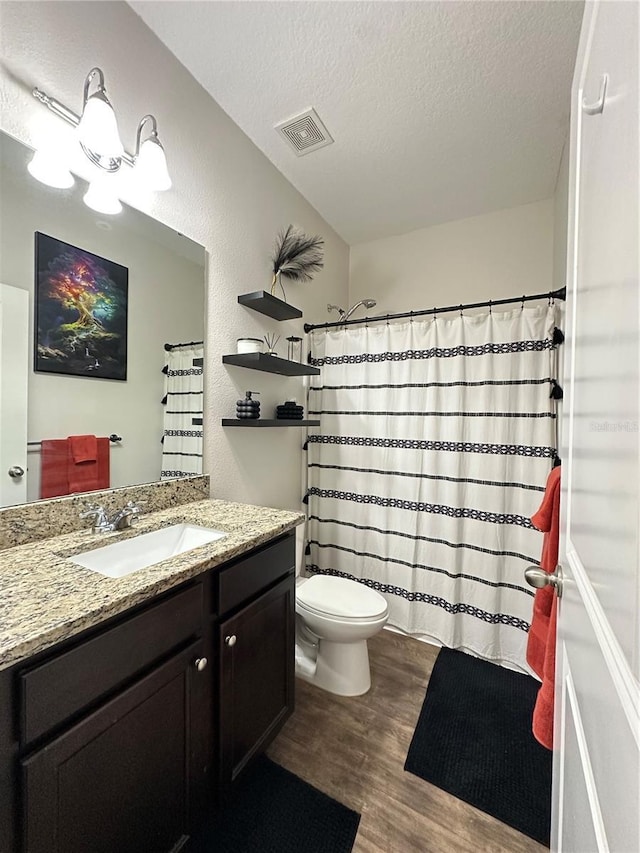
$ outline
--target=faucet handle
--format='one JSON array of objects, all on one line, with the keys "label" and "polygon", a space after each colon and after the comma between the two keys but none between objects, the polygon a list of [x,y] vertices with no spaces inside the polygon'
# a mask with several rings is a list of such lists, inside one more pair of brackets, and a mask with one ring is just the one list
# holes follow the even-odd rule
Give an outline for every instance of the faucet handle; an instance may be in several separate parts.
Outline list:
[{"label": "faucet handle", "polygon": [[109,525],[106,512],[102,505],[93,504],[89,504],[86,511],[79,513],[79,517],[82,519],[92,518],[93,522],[91,528],[94,533],[99,531],[103,532],[109,529]]},{"label": "faucet handle", "polygon": [[117,530],[122,530],[131,527],[134,522],[137,521],[141,513],[141,504],[145,502],[141,501],[138,503],[131,500],[126,503],[124,507],[115,514],[110,523],[112,529]]},{"label": "faucet handle", "polygon": [[98,518],[104,517],[105,513],[104,509],[101,505],[95,504],[88,504],[86,511],[79,513],[79,518],[84,519],[94,517]]}]

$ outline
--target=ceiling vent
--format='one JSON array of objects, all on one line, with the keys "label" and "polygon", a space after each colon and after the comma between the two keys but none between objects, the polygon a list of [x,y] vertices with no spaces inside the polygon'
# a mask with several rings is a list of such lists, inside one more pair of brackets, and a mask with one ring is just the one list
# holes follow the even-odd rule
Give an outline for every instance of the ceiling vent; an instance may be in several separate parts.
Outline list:
[{"label": "ceiling vent", "polygon": [[312,107],[276,125],[275,128],[289,144],[297,156],[301,156],[333,143],[333,139]]}]

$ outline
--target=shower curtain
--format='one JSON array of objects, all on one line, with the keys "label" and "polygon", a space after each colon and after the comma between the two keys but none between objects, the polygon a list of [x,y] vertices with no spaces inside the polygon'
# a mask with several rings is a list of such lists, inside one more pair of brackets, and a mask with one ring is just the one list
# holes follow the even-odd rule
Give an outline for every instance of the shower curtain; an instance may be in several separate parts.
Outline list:
[{"label": "shower curtain", "polygon": [[165,402],[161,479],[171,478],[202,473],[203,413],[203,345],[190,345],[175,347],[166,354]]},{"label": "shower curtain", "polygon": [[308,415],[321,417],[321,430],[308,439],[308,496],[309,510],[307,571],[356,579],[384,594],[389,604],[389,623],[409,633],[434,638],[449,647],[466,649],[487,659],[508,662],[526,671],[525,649],[534,596],[522,577],[525,566],[538,563],[542,540],[529,521],[539,504],[555,454],[555,411],[550,395],[553,370],[555,306],[497,313],[333,330],[317,330],[311,334],[311,363],[322,370],[309,389]]}]

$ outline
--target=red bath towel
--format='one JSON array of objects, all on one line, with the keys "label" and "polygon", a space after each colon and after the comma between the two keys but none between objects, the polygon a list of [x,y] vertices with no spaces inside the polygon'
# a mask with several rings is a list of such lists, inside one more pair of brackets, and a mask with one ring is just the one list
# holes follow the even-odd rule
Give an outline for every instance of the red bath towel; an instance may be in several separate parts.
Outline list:
[{"label": "red bath towel", "polygon": [[96,460],[76,463],[73,458],[70,439],[46,440],[41,441],[41,475],[40,498],[50,498],[75,493],[110,488],[110,443],[108,438],[96,438]]},{"label": "red bath towel", "polygon": [[[553,587],[548,586],[535,592],[533,616],[528,638],[527,653],[527,662],[542,680],[533,715],[533,733],[537,740],[547,748],[552,749],[553,743],[554,692],[555,670],[557,597]],[[541,506],[531,519],[533,525],[539,530],[545,533],[540,564],[541,568],[551,574],[555,571],[558,561],[560,517],[560,466],[551,471],[547,480],[545,493]]]}]

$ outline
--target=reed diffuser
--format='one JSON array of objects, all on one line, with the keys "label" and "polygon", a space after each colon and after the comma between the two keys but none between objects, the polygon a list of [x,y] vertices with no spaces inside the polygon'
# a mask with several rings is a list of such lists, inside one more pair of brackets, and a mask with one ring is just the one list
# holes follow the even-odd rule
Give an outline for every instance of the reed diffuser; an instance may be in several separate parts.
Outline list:
[{"label": "reed diffuser", "polygon": [[280,336],[273,333],[268,333],[264,335],[264,339],[267,347],[267,354],[274,356],[278,355],[275,348],[280,338]]}]

